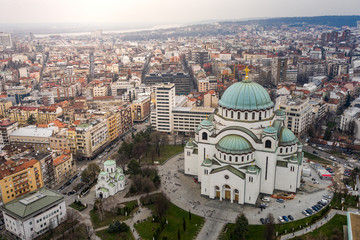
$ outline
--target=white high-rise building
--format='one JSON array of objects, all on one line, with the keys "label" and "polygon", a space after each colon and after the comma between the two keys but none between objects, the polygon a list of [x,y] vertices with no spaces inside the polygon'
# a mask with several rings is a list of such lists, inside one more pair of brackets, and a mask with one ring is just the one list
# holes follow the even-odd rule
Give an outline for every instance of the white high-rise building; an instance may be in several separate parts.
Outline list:
[{"label": "white high-rise building", "polygon": [[171,83],[165,83],[154,86],[155,94],[155,107],[151,113],[151,123],[156,131],[165,132],[169,133],[173,131],[173,116],[172,111],[175,106],[175,84]]},{"label": "white high-rise building", "polygon": [[4,49],[10,49],[12,47],[12,43],[11,36],[9,33],[0,32],[0,50],[1,48]]}]

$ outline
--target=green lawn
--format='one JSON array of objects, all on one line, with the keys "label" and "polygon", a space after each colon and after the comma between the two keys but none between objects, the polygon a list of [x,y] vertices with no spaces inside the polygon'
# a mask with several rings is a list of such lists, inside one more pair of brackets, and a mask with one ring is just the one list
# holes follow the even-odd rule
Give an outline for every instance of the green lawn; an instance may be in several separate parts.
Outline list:
[{"label": "green lawn", "polygon": [[357,196],[351,196],[349,195],[344,198],[344,200],[345,200],[343,204],[341,202],[341,198],[345,197],[344,196],[343,194],[336,193],[338,194],[335,194],[333,199],[332,200],[331,204],[332,208],[341,210],[343,205],[345,212],[349,206],[350,207],[357,208],[357,204],[358,200],[357,201]]},{"label": "green lawn", "polygon": [[130,214],[128,216],[120,215],[119,215],[115,213],[104,212],[104,215],[101,220],[99,213],[98,212],[98,211],[91,210],[90,213],[91,220],[95,229],[112,224],[115,220],[123,221],[127,219],[128,219]]},{"label": "green lawn", "polygon": [[[265,229],[265,225],[249,225],[248,231],[245,239],[250,240],[255,240],[264,239]],[[222,232],[219,238],[219,240],[230,240],[230,233],[232,232],[235,225],[233,224],[227,224],[224,229],[224,232]]]},{"label": "green lawn", "polygon": [[[162,148],[160,153],[160,157],[156,156],[154,160],[154,162],[157,161],[161,164],[165,161],[172,156],[180,153],[184,151],[184,147],[181,145],[175,145],[177,146],[171,145],[167,145]],[[152,161],[151,156],[148,156],[141,159],[141,163],[152,163]]]},{"label": "green lawn", "polygon": [[82,205],[82,204],[77,202],[73,202],[73,203],[69,205],[71,207],[76,210],[80,211],[84,211],[82,210],[86,209],[86,206]]},{"label": "green lawn", "polygon": [[341,234],[340,236],[343,236],[343,225],[346,225],[347,223],[347,217],[342,215],[335,215],[329,222],[325,224],[321,227],[312,232],[307,234],[300,237],[300,239],[307,239],[308,236],[317,237],[321,236],[325,236],[329,238],[332,236],[333,236],[334,229],[336,229],[337,228]]},{"label": "green lawn", "polygon": [[332,162],[328,160],[326,160],[315,155],[304,151],[304,157],[305,157],[316,162],[326,164],[332,164]]},{"label": "green lawn", "polygon": [[120,233],[110,233],[106,232],[109,231],[106,229],[104,230],[103,230],[96,232],[96,235],[102,239],[103,240],[120,240],[118,239],[125,240],[133,240],[135,239],[132,234],[131,231]]},{"label": "green lawn", "polygon": [[[179,208],[171,203],[170,206],[165,215],[165,217],[168,221],[168,224],[162,232],[159,239],[163,239],[165,236],[169,240],[177,240],[177,234],[179,228],[180,230],[181,239],[193,239],[197,234],[203,224],[204,220],[202,217],[192,214],[190,221],[189,218],[189,213]],[[152,240],[153,238],[153,234],[156,229],[160,224],[152,222],[152,216],[146,221],[135,225],[136,229],[142,238]],[[186,232],[183,231],[183,217],[186,222]]]}]

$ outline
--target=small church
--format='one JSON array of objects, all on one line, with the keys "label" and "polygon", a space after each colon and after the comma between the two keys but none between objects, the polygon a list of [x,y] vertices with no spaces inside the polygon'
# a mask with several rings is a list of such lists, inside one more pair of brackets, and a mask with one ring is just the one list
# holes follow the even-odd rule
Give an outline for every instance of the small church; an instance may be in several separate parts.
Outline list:
[{"label": "small church", "polygon": [[104,162],[104,170],[99,172],[98,180],[96,186],[96,197],[99,198],[107,198],[114,195],[118,192],[124,190],[125,186],[125,176],[122,169],[120,167],[116,167],[116,162],[113,160],[108,160]]}]

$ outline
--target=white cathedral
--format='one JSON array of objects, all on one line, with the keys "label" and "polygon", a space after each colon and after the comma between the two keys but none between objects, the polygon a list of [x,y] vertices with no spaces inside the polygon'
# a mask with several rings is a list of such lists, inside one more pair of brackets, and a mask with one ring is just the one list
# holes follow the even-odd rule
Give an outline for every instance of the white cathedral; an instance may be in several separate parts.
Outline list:
[{"label": "white cathedral", "polygon": [[302,145],[295,135],[288,129],[284,127],[285,113],[280,110],[274,111],[274,104],[266,90],[259,84],[249,81],[247,77],[244,81],[235,83],[226,90],[220,100],[218,109],[198,126],[194,139],[190,139],[184,150],[184,168],[185,174],[196,176],[201,184],[201,194],[212,199],[226,199],[239,204],[255,204],[260,193],[271,195],[276,190],[288,192],[295,192],[300,185],[303,158]]}]

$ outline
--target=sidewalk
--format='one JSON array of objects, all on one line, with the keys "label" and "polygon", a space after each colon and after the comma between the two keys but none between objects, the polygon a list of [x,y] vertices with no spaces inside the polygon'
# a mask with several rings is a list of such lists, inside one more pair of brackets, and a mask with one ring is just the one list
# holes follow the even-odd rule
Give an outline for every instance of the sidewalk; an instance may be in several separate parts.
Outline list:
[{"label": "sidewalk", "polygon": [[322,226],[326,223],[330,221],[336,214],[345,215],[348,213],[345,211],[331,209],[329,213],[327,218],[324,217],[324,218],[318,221],[312,225],[308,226],[304,226],[304,228],[296,232],[281,236],[280,240],[290,239],[295,237],[296,236],[301,236],[308,233],[313,231],[313,230],[317,229]]}]

